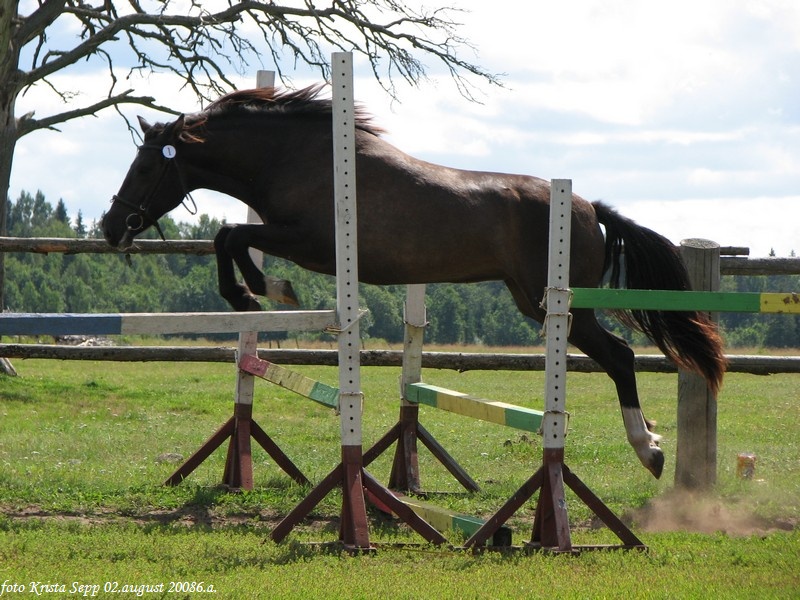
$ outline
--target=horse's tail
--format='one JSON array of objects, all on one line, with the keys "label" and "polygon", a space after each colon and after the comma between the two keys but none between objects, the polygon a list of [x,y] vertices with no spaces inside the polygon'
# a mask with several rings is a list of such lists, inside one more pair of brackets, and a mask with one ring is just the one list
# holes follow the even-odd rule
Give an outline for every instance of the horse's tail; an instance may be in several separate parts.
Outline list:
[{"label": "horse's tail", "polygon": [[[615,288],[681,290],[690,290],[690,283],[686,269],[675,246],[663,236],[620,215],[613,209],[600,202],[594,202],[593,206],[598,220],[606,229],[605,271],[610,274],[610,285]],[[665,355],[681,367],[697,372],[705,377],[714,393],[719,389],[727,363],[717,328],[706,312],[690,311],[632,311],[615,311],[615,315],[625,324],[641,331],[657,345]]]}]

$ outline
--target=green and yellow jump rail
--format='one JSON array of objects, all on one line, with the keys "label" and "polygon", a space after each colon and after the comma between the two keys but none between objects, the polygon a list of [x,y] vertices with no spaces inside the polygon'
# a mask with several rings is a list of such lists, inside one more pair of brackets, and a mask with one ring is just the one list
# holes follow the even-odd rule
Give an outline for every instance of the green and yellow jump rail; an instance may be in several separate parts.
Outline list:
[{"label": "green and yellow jump rail", "polygon": [[800,314],[800,292],[766,293],[653,290],[594,288],[573,288],[572,308],[684,311],[735,312]]},{"label": "green and yellow jump rail", "polygon": [[406,400],[416,404],[422,404],[450,412],[527,431],[538,432],[541,426],[543,412],[500,402],[488,400],[432,385],[423,383],[411,383],[406,385]]}]

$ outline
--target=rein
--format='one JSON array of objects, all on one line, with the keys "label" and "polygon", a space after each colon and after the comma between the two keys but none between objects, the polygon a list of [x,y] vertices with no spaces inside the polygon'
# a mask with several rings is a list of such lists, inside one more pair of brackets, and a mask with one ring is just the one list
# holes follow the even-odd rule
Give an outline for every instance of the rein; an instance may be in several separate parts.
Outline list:
[{"label": "rein", "polygon": [[[186,186],[176,161],[176,148],[171,145],[144,144],[139,146],[139,150],[146,149],[160,149],[165,161],[153,187],[142,203],[138,205],[116,194],[112,196],[112,202],[118,202],[132,210],[125,220],[126,227],[130,231],[143,228],[147,224],[153,225],[158,233],[162,241],[166,241],[163,231],[160,226],[157,218],[153,218],[149,213],[150,205],[165,176],[170,165],[174,165],[182,188],[184,192],[181,203],[191,215],[195,215],[197,211],[197,206],[190,192],[186,191]],[[189,208],[186,203],[186,198],[190,199],[193,209]]]}]

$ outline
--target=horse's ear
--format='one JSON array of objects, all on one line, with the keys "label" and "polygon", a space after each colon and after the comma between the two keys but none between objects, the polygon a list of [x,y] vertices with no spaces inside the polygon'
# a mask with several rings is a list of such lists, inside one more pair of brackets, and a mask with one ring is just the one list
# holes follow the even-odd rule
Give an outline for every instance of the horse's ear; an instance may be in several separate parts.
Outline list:
[{"label": "horse's ear", "polygon": [[185,114],[181,114],[175,121],[168,125],[165,131],[166,136],[170,139],[176,138],[180,135],[184,128]]},{"label": "horse's ear", "polygon": [[146,134],[152,127],[152,125],[146,120],[142,117],[138,115],[138,120],[140,128],[141,128],[143,133]]}]

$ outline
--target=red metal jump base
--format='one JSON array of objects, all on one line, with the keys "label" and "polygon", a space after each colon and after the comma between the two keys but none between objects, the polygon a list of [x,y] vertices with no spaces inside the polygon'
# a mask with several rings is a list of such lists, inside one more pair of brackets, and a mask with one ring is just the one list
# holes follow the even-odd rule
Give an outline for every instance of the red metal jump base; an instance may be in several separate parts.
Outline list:
[{"label": "red metal jump base", "polygon": [[165,481],[164,485],[177,485],[191,473],[227,439],[229,443],[222,484],[234,489],[253,490],[253,478],[251,438],[255,439],[280,468],[299,484],[306,485],[310,482],[289,458],[252,417],[252,405],[236,403],[234,407],[234,415],[224,424],[191,456]]},{"label": "red metal jump base", "polygon": [[293,528],[301,523],[314,507],[336,487],[342,486],[342,509],[340,523],[340,542],[347,551],[354,553],[374,550],[369,539],[369,530],[366,512],[366,501],[370,500],[384,511],[392,512],[430,543],[443,545],[447,541],[444,536],[415,513],[364,469],[364,460],[361,446],[342,446],[342,462],[333,469],[270,533],[270,538],[277,543],[283,541]]},{"label": "red metal jump base", "polygon": [[[524,547],[528,549],[564,553],[575,553],[582,550],[599,549],[628,549],[647,550],[646,545],[563,463],[564,449],[545,449],[543,453],[543,464],[503,506],[465,543],[465,547],[478,550],[523,504],[539,491],[531,542]],[[578,497],[623,543],[617,546],[574,546],[571,541],[565,494],[565,485],[571,489]]]}]

